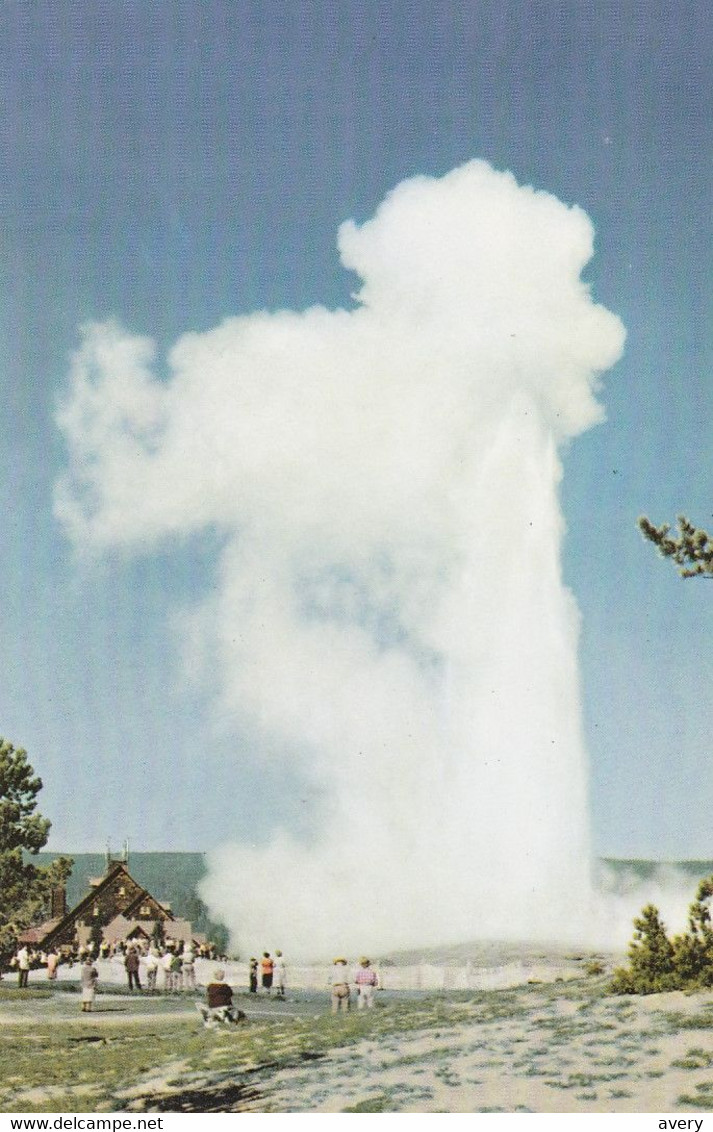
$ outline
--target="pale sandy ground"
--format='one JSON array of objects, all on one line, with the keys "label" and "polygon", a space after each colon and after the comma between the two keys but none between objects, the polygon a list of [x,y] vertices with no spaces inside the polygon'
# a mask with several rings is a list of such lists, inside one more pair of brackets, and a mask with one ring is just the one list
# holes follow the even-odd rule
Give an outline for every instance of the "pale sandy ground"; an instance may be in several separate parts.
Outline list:
[{"label": "pale sandy ground", "polygon": [[[261,1087],[262,1097],[252,1107],[254,1111],[337,1112],[382,1098],[389,1111],[412,1112],[632,1112],[713,1111],[713,1029],[679,1031],[668,1019],[676,1012],[713,1022],[713,1013],[705,1008],[711,995],[688,998],[678,993],[633,999],[604,1000],[584,1010],[570,1001],[536,1004],[519,1017],[484,1020],[475,1013],[472,1022],[421,1035],[366,1043],[330,1056],[328,1063],[284,1072]],[[682,1096],[697,1096],[702,1107],[679,1101]],[[692,1065],[687,1068],[674,1064],[681,1061]]]},{"label": "pale sandy ground", "polygon": [[[587,979],[580,978],[570,983],[530,985],[472,996],[447,995],[440,1001],[448,1006],[438,1027],[365,1039],[312,1060],[297,1055],[290,1066],[277,1069],[265,1064],[231,1069],[223,1054],[214,1064],[208,1045],[205,1070],[190,1073],[179,1063],[146,1074],[116,1096],[128,1112],[237,1111],[292,1113],[332,1113],[345,1111],[423,1113],[531,1112],[652,1113],[699,1114],[713,1110],[713,995],[675,993],[643,997],[602,996]],[[291,1024],[287,1017],[274,1026],[275,1048],[290,1046]],[[160,1020],[167,1025],[185,1023],[191,1014],[181,1008]]]},{"label": "pale sandy ground", "polygon": [[[530,1112],[657,1113],[713,1111],[713,1002],[710,994],[689,996],[678,993],[644,997],[575,999],[559,997],[555,988],[527,988],[486,996],[493,1004],[473,1003],[471,1020],[441,1025],[438,1029],[365,1040],[321,1058],[279,1071],[259,1067],[245,1077],[243,1094],[229,1102],[225,1089],[230,1075],[199,1074],[164,1087],[154,1079],[149,1090],[140,1081],[132,1090],[126,1106],[144,1111],[211,1110],[213,1100],[235,1111],[294,1113],[331,1113],[347,1111],[422,1113]],[[461,1013],[463,1001],[452,1004]]]}]

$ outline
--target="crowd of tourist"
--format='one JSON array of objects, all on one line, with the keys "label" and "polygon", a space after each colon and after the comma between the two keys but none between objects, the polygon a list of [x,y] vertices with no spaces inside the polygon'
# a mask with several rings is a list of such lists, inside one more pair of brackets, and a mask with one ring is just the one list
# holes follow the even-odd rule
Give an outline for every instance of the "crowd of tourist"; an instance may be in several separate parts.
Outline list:
[{"label": "crowd of tourist", "polygon": [[[369,958],[362,957],[354,971],[349,973],[347,960],[341,956],[334,960],[328,980],[328,986],[331,992],[331,1008],[334,1013],[351,1010],[352,990],[356,992],[357,1005],[359,1009],[373,1008],[375,991],[381,986],[379,977]],[[195,1003],[206,1028],[214,1028],[221,1023],[236,1023],[245,1019],[245,1014],[236,1008],[233,1001],[233,988],[225,981],[225,972],[221,967],[214,971],[212,981],[206,986],[206,1002]],[[282,950],[276,950],[273,957],[269,952],[263,952],[261,960],[251,956],[248,966],[248,989],[251,994],[263,993],[284,1000],[287,981],[287,970]]]},{"label": "crowd of tourist", "polygon": [[278,949],[275,953],[274,960],[269,952],[265,951],[259,961],[254,957],[250,957],[248,970],[249,992],[257,993],[259,985],[265,992],[272,993],[279,998],[285,998],[286,978],[286,965],[282,951]]},{"label": "crowd of tourist", "polygon": [[138,990],[175,992],[194,989],[196,984],[195,967],[197,959],[217,960],[220,956],[212,945],[196,945],[190,942],[170,941],[162,945],[144,940],[96,944],[90,943],[84,946],[53,948],[47,952],[31,949],[22,943],[8,965],[17,972],[19,988],[28,987],[30,970],[44,968],[50,981],[56,981],[60,963],[71,967],[103,960],[121,964],[124,968],[129,990]]},{"label": "crowd of tourist", "polygon": [[[24,944],[19,946],[10,964],[17,971],[19,988],[27,987],[30,969],[45,966],[48,980],[56,980],[60,964],[81,964],[80,976],[82,1011],[91,1011],[99,979],[98,960],[108,960],[123,965],[129,991],[177,993],[196,990],[196,963],[198,959],[218,960],[214,947],[197,946],[192,943],[170,941],[162,945],[148,941],[122,941],[115,944],[89,944],[85,947],[53,949],[46,953],[31,950]],[[336,957],[328,978],[332,1013],[350,1011],[354,992],[359,1010],[373,1007],[375,990],[380,987],[379,977],[368,957],[362,957],[352,972],[345,957]],[[263,952],[261,958],[251,957],[248,964],[248,991],[282,1000],[286,998],[287,966],[282,951],[278,949],[273,953]],[[224,968],[216,968],[206,988],[206,1003],[196,1003],[206,1025],[210,1027],[222,1021],[237,1022],[246,1016],[233,1006],[233,989],[225,980]]]}]

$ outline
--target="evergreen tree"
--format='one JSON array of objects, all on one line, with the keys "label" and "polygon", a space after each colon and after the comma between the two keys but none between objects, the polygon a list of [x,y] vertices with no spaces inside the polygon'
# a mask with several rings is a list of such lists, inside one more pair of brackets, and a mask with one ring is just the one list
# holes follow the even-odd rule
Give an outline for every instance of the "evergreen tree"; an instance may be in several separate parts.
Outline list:
[{"label": "evergreen tree", "polygon": [[89,938],[89,942],[92,946],[94,956],[99,954],[99,950],[103,942],[103,929],[101,925],[95,921],[94,921],[91,926]]},{"label": "evergreen tree", "polygon": [[688,932],[674,939],[674,964],[682,984],[689,988],[713,986],[713,930],[709,905],[707,901],[713,894],[713,878],[708,878],[699,885],[695,900],[689,908],[688,921]]},{"label": "evergreen tree", "polygon": [[655,993],[676,988],[674,964],[674,946],[668,938],[658,910],[654,905],[648,904],[634,921],[634,937],[628,949],[629,967],[615,970],[611,988],[614,993],[635,993],[640,994]]},{"label": "evergreen tree", "polygon": [[202,932],[214,943],[219,954],[227,953],[229,942],[229,932],[226,926],[211,919],[207,908],[196,892],[192,891],[183,897],[181,903],[182,915],[192,923],[193,930]]},{"label": "evergreen tree", "polygon": [[67,880],[74,863],[68,858],[59,858],[47,867],[41,868],[26,860],[24,853],[35,854],[46,844],[51,822],[36,813],[37,797],[43,784],[30,765],[25,751],[0,737],[0,960],[6,960],[15,948],[17,933],[50,915],[52,892]]},{"label": "evergreen tree", "polygon": [[165,945],[165,936],[163,920],[157,919],[154,924],[151,936],[151,943],[160,951],[162,951]]},{"label": "evergreen tree", "polygon": [[687,931],[669,940],[657,909],[648,904],[634,921],[635,933],[629,948],[629,967],[615,970],[610,989],[614,993],[648,994],[671,990],[691,990],[713,986],[713,927],[709,902],[713,894],[713,876],[700,882],[694,902],[689,906]]}]

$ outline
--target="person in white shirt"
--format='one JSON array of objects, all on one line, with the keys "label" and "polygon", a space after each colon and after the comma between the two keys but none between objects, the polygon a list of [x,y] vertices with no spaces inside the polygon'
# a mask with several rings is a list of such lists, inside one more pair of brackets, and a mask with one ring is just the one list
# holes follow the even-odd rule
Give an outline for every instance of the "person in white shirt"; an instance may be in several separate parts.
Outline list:
[{"label": "person in white shirt", "polygon": [[173,991],[174,987],[174,974],[173,969],[174,955],[172,950],[167,948],[162,956],[161,963],[164,975],[164,989],[168,992]]},{"label": "person in white shirt", "polygon": [[18,970],[19,983],[18,984],[20,988],[24,988],[28,986],[30,963],[30,959],[29,952],[26,946],[22,945],[17,952],[16,959]]},{"label": "person in white shirt", "polygon": [[285,998],[286,978],[286,964],[281,950],[276,950],[275,955],[273,977],[273,987],[277,998]]},{"label": "person in white shirt", "polygon": [[195,954],[190,943],[184,946],[182,954],[182,964],[183,984],[186,989],[194,989],[196,984],[195,981]]},{"label": "person in white shirt", "polygon": [[335,959],[330,975],[331,995],[331,1008],[333,1013],[349,1011],[351,1004],[350,988],[347,970],[347,959],[339,957]]},{"label": "person in white shirt", "polygon": [[145,967],[147,975],[147,991],[156,991],[157,974],[160,960],[156,948],[152,945],[149,949],[148,953],[145,958]]}]

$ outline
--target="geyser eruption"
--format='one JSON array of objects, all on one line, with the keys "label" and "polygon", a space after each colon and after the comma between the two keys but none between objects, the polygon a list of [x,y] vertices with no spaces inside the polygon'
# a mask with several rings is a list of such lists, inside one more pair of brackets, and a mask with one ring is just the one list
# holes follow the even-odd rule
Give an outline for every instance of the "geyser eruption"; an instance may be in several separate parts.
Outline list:
[{"label": "geyser eruption", "polygon": [[214,589],[185,622],[190,655],[214,676],[217,703],[255,743],[255,757],[291,761],[322,800],[309,840],[280,829],[266,848],[236,840],[213,854],[203,896],[244,942],[282,945],[294,955],[476,938],[561,938],[581,933],[590,903],[586,759],[581,735],[577,655],[578,613],[560,573],[559,447],[603,416],[594,396],[598,375],[620,356],[624,334],[618,318],[594,303],[580,275],[592,254],[592,227],[586,215],[479,162],[471,162],[440,179],[416,178],[400,184],[362,227],[348,221],[338,233],[342,262],[363,280],[352,310],[258,313],[226,321],[212,332],[182,336],[170,353],[170,381],[152,376],[153,346],[109,324],[86,327],[60,420],[73,456],[71,472],[58,487],[57,510],[79,545],[100,548],[123,543],[144,550],[163,537],[215,527],[225,536]]}]

